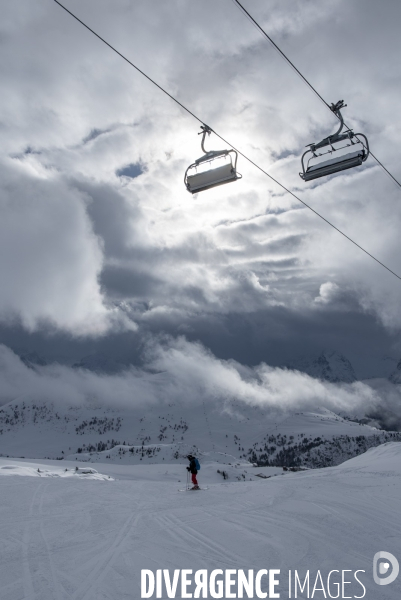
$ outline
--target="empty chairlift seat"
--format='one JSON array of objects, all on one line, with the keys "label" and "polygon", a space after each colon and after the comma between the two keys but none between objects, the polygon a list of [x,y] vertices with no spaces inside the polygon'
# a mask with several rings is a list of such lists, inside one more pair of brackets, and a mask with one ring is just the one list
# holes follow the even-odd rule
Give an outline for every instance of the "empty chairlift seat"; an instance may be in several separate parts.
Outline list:
[{"label": "empty chairlift seat", "polygon": [[309,164],[305,172],[300,175],[306,181],[312,180],[323,176],[328,175],[354,167],[359,166],[364,162],[366,154],[363,148],[334,158],[324,160],[315,164]]},{"label": "empty chairlift seat", "polygon": [[243,177],[236,171],[237,156],[237,152],[233,150],[223,150],[206,152],[204,148],[204,142],[206,134],[210,134],[211,130],[206,126],[201,126],[202,139],[201,146],[205,154],[188,167],[185,174],[184,180],[187,190],[193,194],[227,183],[234,181]]},{"label": "empty chairlift seat", "polygon": [[[340,109],[344,106],[343,101],[339,101],[336,105],[330,107],[340,120],[340,128],[336,133],[328,137],[316,144],[310,144],[308,149],[302,156],[302,171],[299,176],[305,181],[312,180],[361,165],[368,158],[369,152],[369,146],[368,141],[365,135],[360,133],[354,134],[352,130],[348,130],[341,134],[344,124]],[[335,144],[346,140],[346,144],[339,147]],[[308,154],[309,155],[305,168],[305,158]],[[320,149],[324,150],[320,154],[316,151]]]}]

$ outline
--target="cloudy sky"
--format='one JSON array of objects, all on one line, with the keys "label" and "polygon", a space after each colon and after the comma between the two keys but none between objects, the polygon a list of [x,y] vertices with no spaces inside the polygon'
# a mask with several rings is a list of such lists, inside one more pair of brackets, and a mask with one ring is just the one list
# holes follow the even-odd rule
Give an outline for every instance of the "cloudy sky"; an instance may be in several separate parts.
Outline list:
[{"label": "cloudy sky", "polygon": [[[199,343],[215,357],[248,365],[282,365],[299,355],[331,348],[346,354],[362,378],[379,371],[384,356],[401,358],[401,283],[242,158],[237,161],[242,180],[191,197],[182,182],[186,167],[201,155],[198,123],[51,0],[20,0],[2,3],[0,69],[2,88],[0,99],[0,271],[0,342],[18,353],[35,351],[47,360],[71,364],[87,354],[102,353],[113,359],[140,364],[153,340],[169,340],[169,345]],[[285,62],[231,0],[116,0],[65,0],[63,4],[213,128],[400,276],[401,189],[370,159],[359,168],[306,184],[299,177],[300,161],[305,145],[328,135],[336,129],[336,119]],[[401,137],[400,4],[397,0],[288,0],[243,0],[246,7],[329,103],[344,99],[348,105],[343,114],[348,125],[367,135],[374,154],[401,181],[400,141]],[[205,143],[210,150],[225,147],[213,134]]]}]

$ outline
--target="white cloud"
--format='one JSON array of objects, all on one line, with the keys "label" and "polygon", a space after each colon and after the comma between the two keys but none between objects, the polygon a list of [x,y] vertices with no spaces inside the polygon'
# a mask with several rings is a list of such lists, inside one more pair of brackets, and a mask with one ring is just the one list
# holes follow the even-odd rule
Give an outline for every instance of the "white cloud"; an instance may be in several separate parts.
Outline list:
[{"label": "white cloud", "polygon": [[[381,403],[380,395],[363,383],[345,384],[334,384],[317,380],[297,371],[275,368],[262,364],[254,368],[245,368],[234,361],[219,360],[199,344],[187,342],[184,338],[173,340],[168,338],[163,340],[152,339],[148,348],[148,360],[145,370],[133,368],[117,375],[100,375],[93,372],[56,365],[38,367],[35,371],[25,366],[16,355],[4,346],[0,346],[0,402],[4,403],[27,394],[32,399],[70,403],[82,403],[93,397],[106,406],[120,407],[161,402],[168,403],[177,399],[188,404],[212,400],[223,407],[225,400],[229,403],[234,400],[280,411],[324,407],[334,410],[354,411],[361,410],[365,412],[377,408]],[[149,371],[163,373],[161,386],[158,377],[149,375]]]},{"label": "white cloud", "polygon": [[328,304],[332,302],[338,295],[340,288],[336,283],[330,282],[326,282],[321,285],[319,291],[319,295],[315,299],[316,303],[324,304]]},{"label": "white cloud", "polygon": [[103,263],[102,243],[94,234],[86,209],[87,198],[76,190],[69,188],[59,177],[36,176],[24,167],[9,161],[1,166],[0,203],[2,215],[0,222],[0,268],[2,275],[2,284],[0,290],[0,316],[3,321],[21,320],[26,329],[35,330],[45,323],[78,335],[100,335],[119,322],[117,310],[106,308],[101,292],[98,279]]}]

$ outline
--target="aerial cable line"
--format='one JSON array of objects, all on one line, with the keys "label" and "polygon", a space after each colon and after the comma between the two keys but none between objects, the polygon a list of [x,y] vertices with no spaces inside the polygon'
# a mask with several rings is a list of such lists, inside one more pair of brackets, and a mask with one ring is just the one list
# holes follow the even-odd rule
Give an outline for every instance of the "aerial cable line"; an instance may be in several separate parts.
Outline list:
[{"label": "aerial cable line", "polygon": [[203,124],[203,121],[182,104],[166,90],[155,81],[127,58],[114,47],[81,20],[73,13],[57,0],[54,0],[57,4],[67,12],[93,34],[134,68],[147,79],[157,87],[168,96],[182,108],[197,120]]},{"label": "aerial cable line", "polygon": [[[396,273],[379,260],[318,212],[309,205],[293,192],[286,187],[250,158],[226,140],[219,134],[211,128],[207,128],[225,143],[232,147],[235,151],[285,191],[302,204],[344,237],[389,272],[401,281],[401,276]],[[200,118],[155,81],[127,58],[115,48],[57,0],[54,0],[56,3],[93,34],[146,78],[190,115],[203,125],[205,124]]]},{"label": "aerial cable line", "polygon": [[[326,106],[331,112],[334,112],[331,105],[326,101],[316,89],[300,71],[267,33],[259,24],[256,20],[246,9],[239,0],[232,0],[243,12],[248,18],[262,34],[273,46],[282,57],[294,70],[304,82],[317,96]],[[401,184],[374,154],[370,149],[370,154],[378,164],[401,189]],[[365,144],[356,136],[359,142],[366,148]],[[349,128],[344,122],[345,127]],[[337,118],[339,118],[335,112]]]},{"label": "aerial cable line", "polygon": [[326,106],[326,107],[330,108],[330,106],[325,100],[319,93],[298,69],[294,64],[284,53],[269,35],[265,31],[252,16],[238,0],[233,0],[249,19],[259,30],[270,42],[280,55],[284,58],[296,72],[300,77],[313,91]]}]

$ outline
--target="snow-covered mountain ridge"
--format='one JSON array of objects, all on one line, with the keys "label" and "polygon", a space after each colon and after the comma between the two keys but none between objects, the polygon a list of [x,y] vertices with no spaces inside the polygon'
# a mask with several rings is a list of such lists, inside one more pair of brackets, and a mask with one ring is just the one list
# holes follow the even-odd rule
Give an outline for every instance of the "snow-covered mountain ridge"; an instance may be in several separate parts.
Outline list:
[{"label": "snow-covered mountain ridge", "polygon": [[347,383],[352,383],[357,380],[354,370],[350,361],[344,355],[332,350],[330,351],[322,351],[318,356],[306,357],[302,357],[296,360],[291,361],[288,365],[289,368],[301,371],[306,373],[312,377],[334,383],[342,382]]},{"label": "snow-covered mountain ridge", "polygon": [[0,432],[1,452],[3,456],[62,459],[98,462],[117,461],[122,464],[160,463],[183,460],[189,450],[201,453],[217,452],[221,454],[221,462],[228,462],[237,459],[263,465],[300,466],[317,467],[334,465],[389,440],[401,440],[401,433],[382,431],[371,426],[347,419],[327,409],[281,413],[234,401],[221,405],[213,402],[198,404],[187,404],[180,402],[128,408],[121,410],[106,408],[91,401],[85,406],[31,402],[12,402],[0,408]]}]

